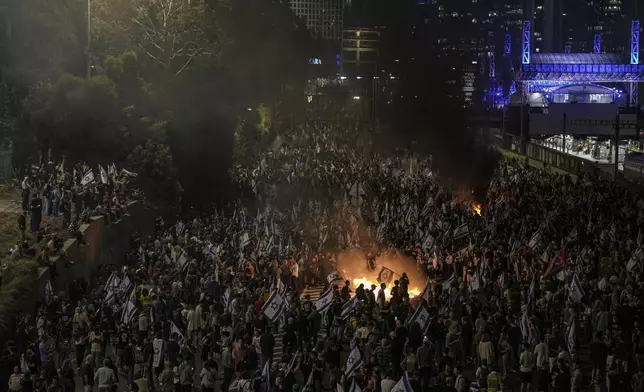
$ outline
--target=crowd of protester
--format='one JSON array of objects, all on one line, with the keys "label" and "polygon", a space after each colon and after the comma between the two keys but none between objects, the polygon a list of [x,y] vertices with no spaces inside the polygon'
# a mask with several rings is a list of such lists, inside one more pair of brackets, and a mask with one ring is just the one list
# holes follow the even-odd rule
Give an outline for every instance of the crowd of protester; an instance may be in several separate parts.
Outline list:
[{"label": "crowd of protester", "polygon": [[99,166],[98,173],[95,178],[93,169],[83,164],[66,167],[64,161],[58,164],[51,162],[44,164],[31,166],[25,169],[26,174],[19,184],[22,212],[18,215],[17,223],[21,236],[10,250],[9,260],[14,261],[19,259],[36,257],[40,265],[52,267],[52,271],[55,276],[55,267],[50,263],[50,259],[55,256],[66,257],[63,246],[67,237],[76,238],[83,243],[79,225],[89,223],[91,216],[104,216],[108,222],[115,222],[127,213],[126,202],[138,196],[136,189],[130,189],[127,185],[135,174],[124,170],[118,174],[113,164],[106,170]]},{"label": "crowd of protester", "polygon": [[[262,153],[254,167],[238,167],[232,172],[244,195],[210,214],[182,217],[171,225],[158,218],[153,238],[132,238],[132,249],[119,269],[103,269],[94,285],[79,283],[65,298],[49,293],[34,314],[25,314],[0,362],[10,391],[192,391],[316,391],[339,390],[355,392],[508,390],[533,391],[580,391],[595,387],[611,391],[644,391],[642,294],[644,200],[638,195],[602,179],[570,179],[511,161],[501,160],[483,201],[466,192],[452,194],[428,160],[400,151],[385,157],[368,151],[368,144],[343,128],[317,122],[291,131],[276,149]],[[414,267],[428,277],[419,296],[410,296],[408,276],[393,277],[386,272],[378,285],[356,287],[337,270],[338,253],[356,248],[373,255],[394,249],[418,262]],[[72,193],[84,200],[74,215],[80,220],[84,206],[119,217],[120,199],[109,199],[109,186]],[[81,184],[80,175],[49,188],[45,210],[62,212],[76,204],[67,194]],[[52,181],[51,173],[27,181],[25,207],[41,205],[40,195]],[[318,300],[302,294],[304,286],[324,285]]]}]

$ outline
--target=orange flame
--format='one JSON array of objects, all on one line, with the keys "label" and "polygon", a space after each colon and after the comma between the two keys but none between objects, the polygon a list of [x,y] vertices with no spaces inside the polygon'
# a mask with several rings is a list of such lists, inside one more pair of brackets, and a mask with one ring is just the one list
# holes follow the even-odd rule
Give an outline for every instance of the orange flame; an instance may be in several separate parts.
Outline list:
[{"label": "orange flame", "polygon": [[[352,280],[354,290],[361,284],[363,284],[365,289],[370,289],[372,284],[376,286],[378,291],[381,284],[376,281],[372,281],[364,277],[361,278],[357,278]],[[408,289],[409,297],[413,298],[421,294],[422,290],[415,287],[410,286]],[[386,300],[391,298],[390,288],[386,288],[384,291]],[[377,291],[373,294],[377,295]]]},{"label": "orange flame", "polygon": [[482,215],[482,205],[479,203],[473,202],[472,205],[472,213],[480,216]]}]

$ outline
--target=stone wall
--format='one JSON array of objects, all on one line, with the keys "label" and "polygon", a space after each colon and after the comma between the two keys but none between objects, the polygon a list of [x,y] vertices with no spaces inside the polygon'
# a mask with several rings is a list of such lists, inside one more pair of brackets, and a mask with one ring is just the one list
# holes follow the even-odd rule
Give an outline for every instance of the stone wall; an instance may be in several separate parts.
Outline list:
[{"label": "stone wall", "polygon": [[[91,277],[101,265],[112,264],[121,264],[125,255],[129,250],[131,235],[137,232],[142,236],[153,235],[155,219],[157,215],[155,210],[147,206],[142,202],[132,202],[128,207],[129,216],[123,216],[118,223],[108,223],[104,217],[91,217],[91,223],[82,225],[81,228],[87,245],[80,245],[76,239],[67,239],[65,246],[69,259],[75,263],[69,265],[58,257],[54,259],[56,263],[56,269],[59,275],[56,279],[52,280],[52,287],[55,293],[68,293],[70,283],[75,279],[84,278],[87,282],[91,282]],[[48,268],[39,268],[34,294],[33,303],[24,305],[30,307],[24,309],[32,309],[36,301],[44,299],[46,282],[51,279]]]}]

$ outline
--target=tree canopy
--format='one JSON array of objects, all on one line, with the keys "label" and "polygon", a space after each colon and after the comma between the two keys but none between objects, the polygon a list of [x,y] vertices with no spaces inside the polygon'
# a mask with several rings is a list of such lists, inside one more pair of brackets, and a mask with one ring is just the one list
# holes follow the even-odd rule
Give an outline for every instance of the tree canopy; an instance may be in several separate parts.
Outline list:
[{"label": "tree canopy", "polygon": [[[161,181],[165,178],[178,178],[188,195],[199,193],[199,199],[210,199],[226,187],[235,149],[235,132],[242,128],[245,139],[265,138],[280,121],[270,121],[290,111],[298,112],[307,76],[307,63],[315,44],[309,33],[284,1],[270,0],[90,0],[91,40],[88,48],[86,35],[87,5],[86,0],[21,0],[11,12],[16,25],[9,63],[0,86],[0,98],[16,103],[10,112],[0,113],[3,137],[12,141],[16,155],[35,157],[46,154],[91,163],[123,162],[133,166],[146,176],[171,188],[173,181]],[[85,62],[89,55],[93,75],[86,79]]]}]

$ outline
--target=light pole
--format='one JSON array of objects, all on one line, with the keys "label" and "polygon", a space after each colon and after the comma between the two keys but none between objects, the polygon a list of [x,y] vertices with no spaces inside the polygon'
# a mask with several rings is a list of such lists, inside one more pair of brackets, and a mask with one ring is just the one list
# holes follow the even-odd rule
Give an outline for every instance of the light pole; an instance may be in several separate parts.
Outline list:
[{"label": "light pole", "polygon": [[90,55],[91,33],[91,0],[86,0],[87,10],[86,33],[86,44],[87,44],[85,53],[86,59],[86,76],[87,78],[91,77],[91,64]]}]

